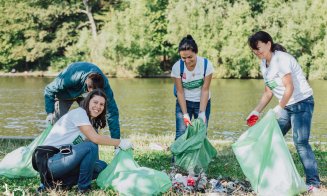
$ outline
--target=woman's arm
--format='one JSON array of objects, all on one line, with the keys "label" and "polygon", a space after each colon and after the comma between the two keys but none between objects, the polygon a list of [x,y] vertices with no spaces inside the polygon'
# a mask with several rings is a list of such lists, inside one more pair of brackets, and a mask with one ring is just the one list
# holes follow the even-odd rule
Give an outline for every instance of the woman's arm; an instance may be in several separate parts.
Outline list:
[{"label": "woman's arm", "polygon": [[182,84],[182,79],[180,78],[175,78],[175,83],[177,92],[177,96],[178,102],[181,108],[183,114],[187,114],[186,103],[184,95],[184,90]]},{"label": "woman's arm", "polygon": [[212,74],[207,75],[204,79],[204,83],[201,90],[200,107],[200,111],[198,112],[204,112],[206,111],[206,107],[208,102],[209,94],[209,90],[212,77]]},{"label": "woman's arm", "polygon": [[118,139],[113,139],[108,136],[100,135],[97,133],[91,125],[86,125],[82,126],[79,126],[80,131],[91,141],[94,143],[101,145],[106,145],[115,146],[115,147],[119,146],[120,142],[120,140]]},{"label": "woman's arm", "polygon": [[270,91],[269,87],[265,86],[265,90],[262,96],[258,105],[256,106],[255,111],[259,112],[260,113],[266,106],[270,101],[272,98],[273,94],[271,90]]},{"label": "woman's arm", "polygon": [[292,95],[294,90],[294,86],[292,80],[291,73],[289,73],[285,75],[282,79],[283,84],[285,87],[285,91],[282,98],[279,103],[279,105],[282,107],[280,108],[284,108],[289,101]]}]

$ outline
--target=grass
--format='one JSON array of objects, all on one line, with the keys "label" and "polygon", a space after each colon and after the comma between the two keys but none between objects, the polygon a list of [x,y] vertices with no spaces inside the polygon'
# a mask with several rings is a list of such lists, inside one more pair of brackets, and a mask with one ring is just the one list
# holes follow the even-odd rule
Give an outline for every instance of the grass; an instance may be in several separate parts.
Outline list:
[{"label": "grass", "polygon": [[[133,142],[135,147],[134,158],[140,165],[162,171],[163,170],[168,171],[170,170],[171,154],[169,149],[174,137],[173,135],[165,135],[161,136],[153,135],[132,135],[129,137]],[[207,173],[208,179],[220,177],[219,176],[242,180],[246,179],[236,159],[231,147],[231,143],[217,140],[210,140],[217,150],[219,155],[210,164]],[[0,191],[5,195],[34,195],[40,181],[38,177],[30,178],[11,179],[0,176]],[[316,158],[318,162],[319,172],[323,187],[327,187],[327,169],[326,165],[327,161],[327,144],[316,144],[312,145]],[[22,140],[0,139],[0,160],[8,153],[21,146],[28,145],[32,140]],[[100,158],[109,164],[113,157],[113,147],[104,146],[100,146]],[[293,145],[289,145],[289,148],[296,166],[301,176],[304,176],[302,165],[296,152]],[[92,192],[89,192],[88,195],[116,195],[112,190],[104,191],[100,190],[93,181],[92,188]],[[48,194],[50,195],[77,195],[75,189],[68,191],[58,192],[53,191]],[[151,143],[159,144],[164,150],[160,151],[148,149]],[[165,195],[175,195],[171,191]]]}]

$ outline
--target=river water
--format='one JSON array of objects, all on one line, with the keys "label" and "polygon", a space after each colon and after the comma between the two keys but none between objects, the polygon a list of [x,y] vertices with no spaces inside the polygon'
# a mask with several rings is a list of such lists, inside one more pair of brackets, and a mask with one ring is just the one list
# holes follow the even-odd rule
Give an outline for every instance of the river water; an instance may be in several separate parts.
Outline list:
[{"label": "river water", "polygon": [[[149,135],[174,134],[175,130],[175,118],[174,113],[176,100],[172,93],[173,83],[170,78],[146,79],[120,79],[112,78],[108,80],[114,92],[115,98],[119,108],[120,114],[121,133],[125,138],[130,134],[145,134]],[[45,127],[45,119],[43,91],[45,86],[54,79],[53,78],[31,77],[0,77],[0,136],[37,136]],[[209,138],[211,138],[234,141],[246,130],[245,119],[250,111],[254,108],[261,96],[264,88],[262,80],[229,80],[213,79],[211,83],[211,101],[212,105],[208,131]],[[311,141],[316,142],[327,142],[327,81],[317,81],[309,81],[314,91],[315,105],[314,117],[312,123]],[[273,101],[267,106],[265,111],[273,107],[277,104],[277,100],[273,97]],[[286,137],[287,140],[291,140],[290,132]]]}]

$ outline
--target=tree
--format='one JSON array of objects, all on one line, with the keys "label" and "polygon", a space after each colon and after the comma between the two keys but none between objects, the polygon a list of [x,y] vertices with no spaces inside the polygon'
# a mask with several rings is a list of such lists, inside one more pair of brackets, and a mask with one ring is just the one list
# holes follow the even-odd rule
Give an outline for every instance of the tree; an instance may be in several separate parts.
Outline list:
[{"label": "tree", "polygon": [[75,12],[73,6],[66,2],[52,1],[52,4],[46,1],[34,1],[28,2],[16,0],[17,1],[7,1],[2,3],[0,8],[3,14],[0,21],[0,25],[4,27],[1,30],[0,40],[5,40],[0,44],[7,49],[0,54],[0,65],[6,70],[14,68],[20,71],[34,69],[45,69],[50,65],[51,59],[62,56],[66,47],[76,41],[77,35],[74,29],[78,26],[72,19]]},{"label": "tree", "polygon": [[86,14],[89,20],[90,26],[91,26],[92,36],[95,41],[97,37],[97,30],[96,26],[92,13],[92,8],[89,4],[89,0],[83,0],[83,3],[85,7],[85,10],[81,10],[81,12]]}]

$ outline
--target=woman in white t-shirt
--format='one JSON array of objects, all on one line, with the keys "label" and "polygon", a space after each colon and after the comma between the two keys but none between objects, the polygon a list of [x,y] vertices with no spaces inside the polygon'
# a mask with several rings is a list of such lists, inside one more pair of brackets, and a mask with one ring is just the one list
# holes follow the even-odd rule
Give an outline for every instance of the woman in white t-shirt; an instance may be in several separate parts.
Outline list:
[{"label": "woman in white t-shirt", "polygon": [[107,99],[105,93],[99,89],[95,89],[89,93],[79,108],[70,111],[59,119],[55,124],[43,144],[60,148],[63,146],[72,146],[70,151],[68,147],[65,152],[60,152],[49,158],[47,166],[53,180],[62,182],[65,187],[71,187],[77,184],[78,186],[79,192],[84,192],[90,189],[92,179],[96,179],[97,175],[108,165],[103,161],[99,160],[98,144],[114,146],[124,150],[133,147],[132,143],[125,139],[113,139],[108,136],[98,134],[96,130],[106,126],[106,103]]},{"label": "woman in white t-shirt", "polygon": [[197,56],[198,50],[197,44],[190,34],[182,39],[179,45],[178,51],[181,59],[174,64],[172,70],[171,75],[174,79],[175,84],[177,92],[176,109],[176,135],[175,139],[181,136],[185,131],[187,126],[191,124],[192,117],[202,119],[204,123],[208,126],[208,122],[210,114],[210,92],[209,90],[212,77],[213,69],[211,62],[204,58],[199,56]]},{"label": "woman in white t-shirt", "polygon": [[293,140],[303,165],[306,176],[306,182],[309,190],[320,186],[320,181],[318,173],[317,163],[313,152],[309,143],[309,139],[311,127],[311,123],[314,106],[313,92],[306,79],[299,64],[294,57],[287,53],[284,47],[273,42],[272,38],[267,32],[259,31],[249,37],[248,42],[254,54],[261,59],[260,69],[264,79],[265,85],[265,90],[259,103],[246,119],[249,126],[254,125],[259,117],[259,113],[263,110],[270,101],[273,95],[279,100],[278,105],[273,109],[283,134],[284,136],[292,127],[293,133]]}]

